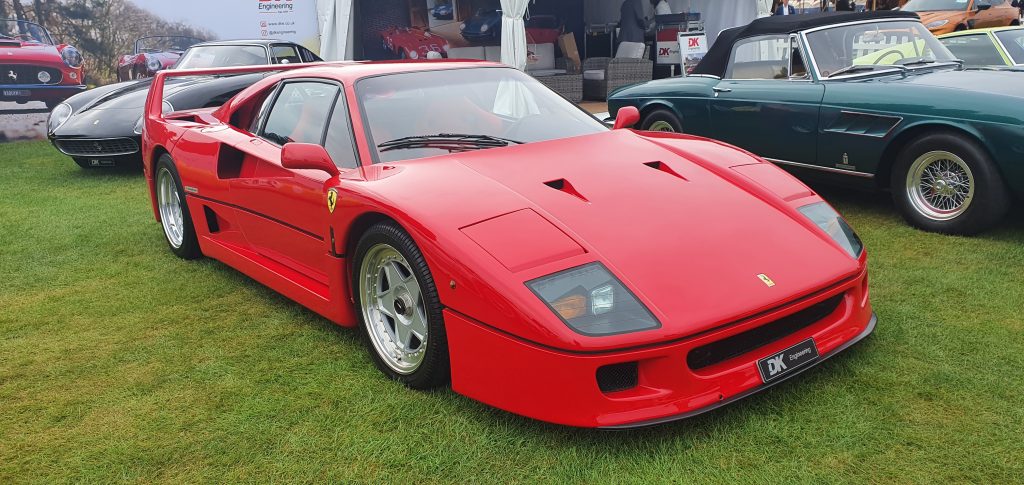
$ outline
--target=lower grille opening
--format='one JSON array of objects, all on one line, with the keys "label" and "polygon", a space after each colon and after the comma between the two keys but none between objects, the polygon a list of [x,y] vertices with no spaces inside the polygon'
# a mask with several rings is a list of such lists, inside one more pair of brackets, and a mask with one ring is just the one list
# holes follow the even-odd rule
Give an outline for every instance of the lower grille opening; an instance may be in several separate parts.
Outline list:
[{"label": "lower grille opening", "polygon": [[57,139],[57,145],[60,150],[67,155],[72,156],[112,156],[133,154],[138,152],[139,148],[136,142],[129,138],[112,138],[108,139]]},{"label": "lower grille opening", "polygon": [[626,390],[638,386],[638,363],[634,361],[624,363],[614,364],[603,366],[597,369],[596,375],[599,388],[603,393],[608,393]]},{"label": "lower grille opening", "polygon": [[692,369],[697,370],[723,362],[779,340],[815,323],[829,315],[837,308],[842,301],[844,294],[840,294],[797,312],[761,326],[696,348],[690,351],[687,357],[687,364]]}]

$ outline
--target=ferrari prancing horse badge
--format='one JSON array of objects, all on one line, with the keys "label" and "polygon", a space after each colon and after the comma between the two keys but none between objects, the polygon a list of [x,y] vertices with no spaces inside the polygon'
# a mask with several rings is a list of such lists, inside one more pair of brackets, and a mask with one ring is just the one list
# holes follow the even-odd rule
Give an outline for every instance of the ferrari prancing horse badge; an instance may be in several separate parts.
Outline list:
[{"label": "ferrari prancing horse badge", "polygon": [[336,205],[338,196],[337,189],[333,188],[328,190],[327,197],[327,206],[330,213],[334,212]]}]

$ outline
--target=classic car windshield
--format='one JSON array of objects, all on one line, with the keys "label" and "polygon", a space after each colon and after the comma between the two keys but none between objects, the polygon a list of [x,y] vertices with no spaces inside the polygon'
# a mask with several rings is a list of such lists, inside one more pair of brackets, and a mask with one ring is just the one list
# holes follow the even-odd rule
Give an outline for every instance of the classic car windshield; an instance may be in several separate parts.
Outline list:
[{"label": "classic car windshield", "polygon": [[1016,29],[995,32],[997,37],[1005,47],[1014,64],[1024,64],[1024,29]]},{"label": "classic car windshield", "polygon": [[211,45],[207,46],[194,46],[185,52],[175,65],[174,69],[186,69],[256,65],[264,65],[269,63],[266,49],[261,46],[237,45]]},{"label": "classic car windshield", "polygon": [[377,162],[383,162],[428,157],[459,151],[497,147],[591,134],[607,130],[605,125],[524,73],[510,68],[473,68],[397,74],[363,79],[355,85],[372,146],[377,147]]},{"label": "classic car windshield", "polygon": [[149,37],[141,38],[136,41],[136,53],[178,52],[183,52],[194,44],[202,42],[202,40],[190,37],[178,36],[155,36]]},{"label": "classic car windshield", "polygon": [[0,40],[18,40],[23,42],[49,45],[53,44],[52,40],[46,29],[39,25],[34,23],[22,20],[7,20],[0,20]]},{"label": "classic car windshield", "polygon": [[962,11],[967,10],[969,4],[969,0],[909,0],[900,10],[914,12],[951,10]]},{"label": "classic car windshield", "polygon": [[852,24],[814,31],[807,34],[808,43],[821,76],[826,77],[847,73],[867,72],[889,66],[913,66],[957,60],[919,21],[891,21],[872,23]]}]

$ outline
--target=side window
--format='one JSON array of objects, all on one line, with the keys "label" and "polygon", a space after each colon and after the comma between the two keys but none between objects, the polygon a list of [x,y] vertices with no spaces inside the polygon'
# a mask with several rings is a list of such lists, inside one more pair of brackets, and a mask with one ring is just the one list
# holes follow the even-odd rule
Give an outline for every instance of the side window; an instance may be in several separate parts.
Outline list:
[{"label": "side window", "polygon": [[748,39],[737,43],[734,47],[729,65],[725,75],[725,79],[787,79],[789,75],[789,54],[791,49],[790,38],[786,36],[765,36]]},{"label": "side window", "polygon": [[297,50],[296,46],[292,45],[277,44],[271,46],[271,52],[272,62],[275,64],[282,64],[301,63],[302,61]]},{"label": "side window", "polygon": [[791,39],[791,51],[790,55],[791,61],[790,73],[789,74],[790,79],[808,79],[809,77],[803,55],[799,43],[795,37]]},{"label": "side window", "polygon": [[323,60],[311,51],[304,47],[300,47],[300,49],[304,59],[304,62],[322,62]]},{"label": "side window", "polygon": [[324,147],[339,168],[355,168],[359,166],[355,147],[347,104],[343,95],[338,97],[331,116],[324,143]]},{"label": "side window", "polygon": [[260,136],[278,145],[283,145],[290,142],[311,143],[321,144],[330,110],[340,89],[336,85],[317,82],[288,82],[280,90],[270,110]]},{"label": "side window", "polygon": [[973,67],[979,67],[1005,64],[997,48],[989,38],[987,34],[978,34],[974,35],[966,35],[943,39],[941,39],[942,43],[958,58],[964,60],[966,65]]}]

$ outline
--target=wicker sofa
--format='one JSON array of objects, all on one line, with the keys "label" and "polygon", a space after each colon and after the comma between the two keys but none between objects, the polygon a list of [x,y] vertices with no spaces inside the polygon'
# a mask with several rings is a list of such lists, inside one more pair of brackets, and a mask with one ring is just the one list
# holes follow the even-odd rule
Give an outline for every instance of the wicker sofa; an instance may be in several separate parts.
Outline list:
[{"label": "wicker sofa", "polygon": [[[574,66],[563,58],[556,59],[554,44],[547,43],[543,44],[528,44],[527,49],[531,56],[525,71],[543,84],[572,102],[577,103],[583,99],[583,76]],[[448,49],[449,58],[458,59],[479,59],[500,62],[500,46],[473,46]]]},{"label": "wicker sofa", "polygon": [[611,92],[621,87],[632,84],[651,80],[653,73],[653,63],[650,59],[622,57],[593,57],[585,60],[582,69],[584,98],[605,101]]}]

